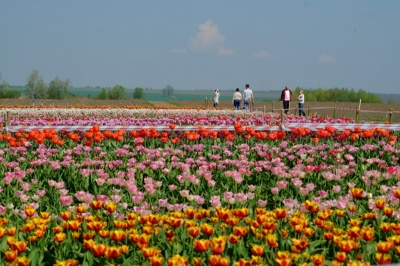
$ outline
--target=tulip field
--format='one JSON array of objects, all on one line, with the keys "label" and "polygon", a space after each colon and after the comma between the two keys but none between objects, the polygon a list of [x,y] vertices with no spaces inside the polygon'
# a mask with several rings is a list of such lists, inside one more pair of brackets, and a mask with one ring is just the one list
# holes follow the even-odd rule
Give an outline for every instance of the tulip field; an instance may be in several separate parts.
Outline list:
[{"label": "tulip field", "polygon": [[285,123],[298,125],[284,127],[278,114],[227,110],[197,110],[193,108],[166,109],[148,108],[33,108],[13,107],[8,109],[9,125],[5,117],[0,118],[1,129],[0,138],[0,265],[150,265],[154,266],[201,265],[379,265],[400,262],[400,158],[399,131],[382,126],[358,127],[351,118],[307,117],[287,116]]}]

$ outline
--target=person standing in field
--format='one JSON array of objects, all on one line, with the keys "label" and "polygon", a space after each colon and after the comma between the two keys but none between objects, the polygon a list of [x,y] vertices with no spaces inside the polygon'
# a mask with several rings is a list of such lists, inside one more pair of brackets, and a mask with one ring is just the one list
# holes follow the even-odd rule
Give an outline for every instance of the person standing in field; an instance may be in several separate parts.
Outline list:
[{"label": "person standing in field", "polygon": [[286,87],[285,85],[285,89],[282,91],[281,96],[281,100],[283,103],[283,107],[285,114],[288,114],[289,109],[290,105],[290,101],[292,101],[292,92],[287,85]]},{"label": "person standing in field", "polygon": [[303,90],[300,90],[300,93],[298,97],[298,102],[299,116],[305,116],[304,107],[305,98]]},{"label": "person standing in field", "polygon": [[214,103],[214,107],[218,107],[219,103],[219,99],[220,93],[218,89],[216,89],[215,92],[214,99],[213,97]]},{"label": "person standing in field", "polygon": [[236,90],[234,94],[233,93],[233,97],[232,101],[234,105],[234,109],[236,110],[240,110],[240,107],[242,98],[242,94],[240,93],[240,89],[238,88],[236,88]]},{"label": "person standing in field", "polygon": [[245,89],[243,93],[243,109],[251,111],[252,110],[252,106],[254,103],[254,96],[253,92],[250,88],[249,84],[246,84],[245,87]]}]

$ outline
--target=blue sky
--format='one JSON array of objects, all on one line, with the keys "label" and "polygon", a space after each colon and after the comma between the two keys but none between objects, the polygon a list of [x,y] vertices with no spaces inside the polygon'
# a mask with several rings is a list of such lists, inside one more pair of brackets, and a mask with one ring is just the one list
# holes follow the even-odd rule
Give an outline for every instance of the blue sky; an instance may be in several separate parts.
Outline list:
[{"label": "blue sky", "polygon": [[281,90],[286,85],[292,88],[332,88],[337,87],[383,93],[400,93],[400,1],[396,0],[278,0],[274,1],[262,0],[247,1],[229,0],[205,0],[199,1],[177,0],[141,0],[111,1],[99,0],[71,1],[47,0],[22,0],[18,1],[2,1],[0,5],[0,72],[3,79],[11,85],[25,85],[31,72],[36,68],[47,84],[57,76],[62,79],[69,79],[74,87],[89,86],[111,87],[118,84],[126,88],[145,87],[160,89],[170,85],[177,89],[210,89],[233,90],[237,87],[243,89],[248,82],[253,90]]}]

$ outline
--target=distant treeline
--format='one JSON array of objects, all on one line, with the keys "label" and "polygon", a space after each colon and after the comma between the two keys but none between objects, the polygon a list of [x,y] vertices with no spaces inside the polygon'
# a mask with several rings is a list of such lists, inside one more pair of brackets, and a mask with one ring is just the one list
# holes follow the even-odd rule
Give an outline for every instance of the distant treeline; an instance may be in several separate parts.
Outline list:
[{"label": "distant treeline", "polygon": [[367,92],[361,89],[357,91],[353,89],[343,88],[333,88],[327,89],[323,88],[311,89],[306,89],[299,87],[297,87],[294,92],[297,98],[301,89],[305,95],[305,100],[311,102],[359,102],[361,98],[362,103],[384,103],[383,99],[377,94]]}]

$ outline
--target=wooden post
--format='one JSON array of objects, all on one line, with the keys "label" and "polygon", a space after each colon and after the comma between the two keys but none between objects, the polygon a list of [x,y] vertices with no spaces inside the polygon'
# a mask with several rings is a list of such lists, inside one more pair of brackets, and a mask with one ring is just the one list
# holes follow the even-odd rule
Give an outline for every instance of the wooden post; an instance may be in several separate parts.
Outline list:
[{"label": "wooden post", "polygon": [[274,101],[272,101],[272,113],[274,113]]},{"label": "wooden post", "polygon": [[359,123],[359,116],[361,104],[361,100],[360,98],[359,104],[356,109],[356,123]]},{"label": "wooden post", "polygon": [[8,128],[11,124],[10,121],[10,112],[8,109],[6,112],[6,124]]},{"label": "wooden post", "polygon": [[310,113],[311,109],[312,108],[308,107],[308,116],[310,116]]},{"label": "wooden post", "polygon": [[6,131],[7,133],[9,132],[9,128],[11,124],[10,121],[10,112],[11,111],[7,110],[4,116],[4,119]]},{"label": "wooden post", "polygon": [[359,110],[357,105],[356,110],[356,120],[355,118],[357,124],[358,122],[359,124]]},{"label": "wooden post", "polygon": [[264,104],[263,109],[263,113],[266,113],[266,106]]},{"label": "wooden post", "polygon": [[207,101],[208,101],[206,96],[205,99],[205,108],[207,108]]},{"label": "wooden post", "polygon": [[392,124],[392,120],[393,110],[391,107],[389,110],[389,124]]},{"label": "wooden post", "polygon": [[280,127],[283,132],[285,129],[285,116],[283,115],[284,113],[284,109],[281,109],[281,125]]},{"label": "wooden post", "polygon": [[333,113],[333,117],[335,120],[336,116],[336,105],[334,105]]}]

